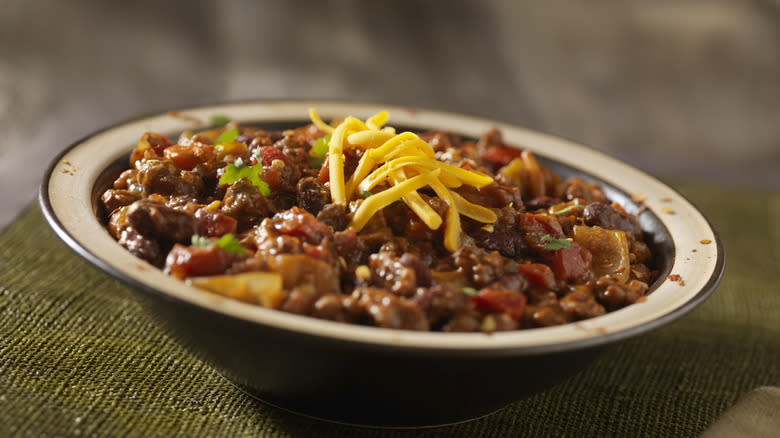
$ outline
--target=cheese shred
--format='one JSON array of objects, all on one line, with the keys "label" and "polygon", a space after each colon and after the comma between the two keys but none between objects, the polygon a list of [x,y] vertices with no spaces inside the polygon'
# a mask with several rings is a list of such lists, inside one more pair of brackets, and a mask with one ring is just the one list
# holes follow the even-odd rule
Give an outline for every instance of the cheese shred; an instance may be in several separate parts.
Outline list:
[{"label": "cheese shred", "polygon": [[[327,124],[319,117],[313,108],[308,111],[312,122],[320,130],[331,136],[328,146],[328,166],[330,190],[333,203],[345,205],[355,197],[356,190],[360,190],[360,195],[370,195],[359,201],[349,224],[359,232],[376,213],[394,202],[401,200],[432,230],[439,229],[444,222],[444,247],[452,252],[459,248],[461,231],[460,214],[488,225],[498,219],[492,210],[469,202],[456,192],[449,190],[465,184],[480,188],[494,182],[489,176],[447,164],[436,159],[432,146],[412,132],[396,133],[394,128],[384,126],[389,118],[388,111],[382,111],[364,121],[349,116],[335,127]],[[448,209],[444,219],[429,205],[417,191],[428,186],[437,196],[447,203]],[[345,180],[344,170],[345,152],[347,148],[362,150],[363,154],[354,172]]]}]

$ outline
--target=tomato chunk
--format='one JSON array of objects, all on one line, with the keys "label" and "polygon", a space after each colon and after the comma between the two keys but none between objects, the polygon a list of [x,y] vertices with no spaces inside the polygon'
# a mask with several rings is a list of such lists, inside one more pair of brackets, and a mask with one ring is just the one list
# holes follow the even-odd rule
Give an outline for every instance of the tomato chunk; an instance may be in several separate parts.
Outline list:
[{"label": "tomato chunk", "polygon": [[554,289],[556,284],[554,274],[550,267],[544,264],[536,263],[532,264],[530,263],[518,264],[518,271],[531,282],[539,286],[541,286],[547,289]]},{"label": "tomato chunk", "polygon": [[547,215],[537,215],[526,213],[522,213],[518,215],[518,226],[523,233],[524,241],[533,249],[537,251],[548,251],[544,248],[545,244],[543,237],[548,234],[551,238],[557,239],[566,237],[562,230],[557,218]]},{"label": "tomato chunk", "polygon": [[190,247],[179,244],[175,244],[167,256],[165,266],[165,273],[172,275],[180,279],[195,276],[205,276],[223,274],[231,265],[234,259],[234,255],[215,245],[203,248],[199,247]]},{"label": "tomato chunk", "polygon": [[505,166],[514,159],[520,157],[522,153],[522,150],[516,148],[503,146],[494,146],[486,148],[488,149],[482,154],[480,158],[485,161],[496,167],[496,168]]},{"label": "tomato chunk", "polygon": [[270,166],[274,160],[280,160],[286,163],[288,162],[286,155],[279,149],[273,146],[265,146],[260,149],[258,153],[264,166]]},{"label": "tomato chunk", "polygon": [[522,317],[524,313],[527,297],[522,293],[510,290],[482,289],[479,293],[471,298],[477,307],[490,312],[500,313],[504,313],[516,320]]},{"label": "tomato chunk", "polygon": [[198,219],[198,234],[202,236],[213,237],[220,237],[229,233],[235,234],[237,229],[237,220],[231,217],[214,210],[210,210],[203,208],[198,210],[195,214],[196,219]]},{"label": "tomato chunk", "polygon": [[577,283],[581,283],[587,281],[593,276],[592,268],[592,253],[575,242],[572,242],[570,247],[554,251],[552,258],[552,269],[556,277],[561,280],[568,281],[573,281]]}]

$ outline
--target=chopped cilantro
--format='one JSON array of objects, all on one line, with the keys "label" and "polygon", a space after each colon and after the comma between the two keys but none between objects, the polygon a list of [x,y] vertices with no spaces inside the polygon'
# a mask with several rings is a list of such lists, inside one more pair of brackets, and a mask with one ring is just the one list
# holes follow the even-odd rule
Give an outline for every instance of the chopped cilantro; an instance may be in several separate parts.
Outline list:
[{"label": "chopped cilantro", "polygon": [[228,117],[224,115],[215,114],[210,116],[209,121],[210,125],[217,127],[220,127],[225,125],[231,121],[232,120]]},{"label": "chopped cilantro", "polygon": [[586,207],[578,204],[574,204],[566,207],[553,213],[553,214],[557,215],[561,215],[569,212],[575,209],[583,209]]},{"label": "chopped cilantro", "polygon": [[372,194],[374,194],[369,191],[362,191],[362,193],[361,193],[364,198],[366,198],[372,195]]},{"label": "chopped cilantro", "polygon": [[245,252],[243,247],[237,239],[230,233],[224,235],[219,239],[215,241],[197,234],[194,234],[191,239],[191,246],[199,248],[208,248],[215,245],[228,252],[235,253],[240,253]]},{"label": "chopped cilantro", "polygon": [[239,133],[237,128],[233,128],[224,132],[218,137],[214,143],[214,145],[223,143],[227,143],[235,141]]},{"label": "chopped cilantro", "polygon": [[229,164],[226,166],[224,174],[220,177],[219,184],[232,184],[241,179],[242,178],[246,178],[255,186],[259,189],[260,193],[266,196],[270,196],[270,189],[267,183],[261,179],[259,175],[262,173],[262,164],[260,163],[254,166],[247,166],[241,158],[237,158],[234,163]]},{"label": "chopped cilantro", "polygon": [[462,287],[460,288],[463,293],[469,296],[474,296],[478,294],[478,292],[475,288],[471,287]]},{"label": "chopped cilantro", "polygon": [[571,246],[571,242],[567,239],[556,239],[552,238],[549,234],[545,234],[547,235],[542,236],[541,241],[543,243],[542,248],[549,250],[557,250],[569,248]]},{"label": "chopped cilantro", "polygon": [[227,233],[220,238],[216,241],[216,245],[228,252],[235,253],[240,253],[244,252],[244,248],[236,238],[231,233]]},{"label": "chopped cilantro", "polygon": [[312,168],[321,168],[324,162],[326,156],[329,150],[329,143],[331,136],[327,135],[316,140],[311,150],[310,159],[310,164]]}]

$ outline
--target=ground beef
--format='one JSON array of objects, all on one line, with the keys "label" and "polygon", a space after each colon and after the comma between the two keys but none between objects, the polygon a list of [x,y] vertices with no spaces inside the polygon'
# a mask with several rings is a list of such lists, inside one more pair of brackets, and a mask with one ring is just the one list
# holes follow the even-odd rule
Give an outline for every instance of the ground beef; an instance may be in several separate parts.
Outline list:
[{"label": "ground beef", "polygon": [[247,178],[243,178],[229,186],[222,201],[221,212],[237,220],[239,230],[244,231],[258,224],[265,218],[271,215],[275,210],[267,198],[261,194],[259,190]]},{"label": "ground beef", "polygon": [[[144,133],[131,156],[131,168],[123,171],[101,195],[108,232],[127,250],[177,278],[226,275],[262,272],[277,273],[283,285],[270,306],[282,311],[346,323],[397,329],[454,332],[494,332],[557,325],[598,316],[642,300],[658,273],[653,268],[654,256],[636,217],[608,201],[600,186],[577,177],[563,180],[529,151],[517,149],[505,143],[499,130],[490,130],[477,141],[439,130],[421,134],[440,162],[490,176],[494,181],[479,188],[451,179],[441,179],[452,191],[469,202],[491,210],[498,219],[489,225],[473,219],[480,216],[454,196],[454,206],[429,186],[417,190],[422,200],[444,220],[454,207],[459,209],[460,247],[451,253],[443,243],[447,222],[433,230],[407,205],[408,199],[395,196],[373,214],[360,231],[351,225],[355,212],[370,197],[390,188],[387,182],[380,182],[367,193],[356,189],[344,205],[332,201],[329,165],[311,149],[326,134],[312,124],[284,131],[269,131],[233,124],[179,137],[176,142],[154,133]],[[580,226],[626,231],[631,275],[619,278],[594,275],[593,258],[597,250],[575,239]],[[239,158],[268,186],[262,190],[245,177],[227,185],[218,181]],[[344,145],[344,175],[347,181],[369,149]],[[605,238],[599,238],[599,251],[608,254],[626,250]],[[234,141],[216,140],[233,128],[239,129]]]},{"label": "ground beef", "polygon": [[394,295],[382,289],[372,288],[359,288],[349,295],[331,294],[323,296],[315,302],[313,316],[335,321],[367,325],[374,325],[378,327],[413,330],[428,330],[428,322],[420,308],[412,302]]}]

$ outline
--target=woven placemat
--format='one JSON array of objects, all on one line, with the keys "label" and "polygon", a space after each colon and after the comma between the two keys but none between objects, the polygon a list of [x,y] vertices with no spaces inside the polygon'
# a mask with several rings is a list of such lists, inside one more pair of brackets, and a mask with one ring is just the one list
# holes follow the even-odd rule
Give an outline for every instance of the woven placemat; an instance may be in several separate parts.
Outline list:
[{"label": "woven placemat", "polygon": [[277,409],[247,397],[165,335],[143,311],[126,287],[91,266],[66,247],[50,230],[36,204],[30,207],[0,235],[0,436],[311,436],[330,437],[353,436],[580,436],[697,436],[709,426],[734,402],[756,386],[780,384],[780,204],[779,194],[728,190],[709,186],[681,185],[680,190],[703,209],[720,231],[728,254],[726,276],[711,298],[698,309],[673,324],[610,348],[582,373],[543,393],[515,403],[491,416],[448,427],[404,431],[358,428],[303,418]]}]

